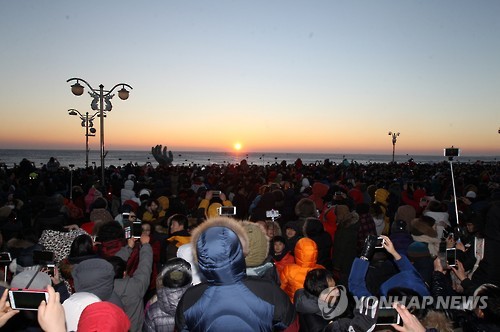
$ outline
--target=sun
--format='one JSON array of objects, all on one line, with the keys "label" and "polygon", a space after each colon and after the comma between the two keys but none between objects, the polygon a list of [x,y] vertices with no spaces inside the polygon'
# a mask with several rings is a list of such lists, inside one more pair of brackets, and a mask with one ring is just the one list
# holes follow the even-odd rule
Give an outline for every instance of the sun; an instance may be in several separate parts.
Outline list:
[{"label": "sun", "polygon": [[234,149],[238,151],[241,150],[242,146],[242,144],[238,142],[234,144]]}]

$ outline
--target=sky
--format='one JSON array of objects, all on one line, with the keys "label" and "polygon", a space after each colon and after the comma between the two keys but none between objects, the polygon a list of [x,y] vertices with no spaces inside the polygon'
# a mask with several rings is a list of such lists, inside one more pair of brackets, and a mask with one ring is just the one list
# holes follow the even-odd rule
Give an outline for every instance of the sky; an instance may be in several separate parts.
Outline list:
[{"label": "sky", "polygon": [[[388,132],[399,132],[395,153],[439,155],[448,146],[460,147],[463,155],[500,155],[500,0],[420,0],[332,0],[326,1],[264,0],[236,0],[80,1],[0,0],[0,149],[85,149],[85,131],[77,117],[67,115],[70,108],[92,113],[87,85],[82,96],[73,96],[67,79],[83,78],[95,89],[110,89],[118,83],[126,83],[133,87],[128,100],[112,99],[113,107],[104,120],[105,150],[148,150],[159,143],[174,151],[232,151],[237,142],[245,152],[372,153],[392,154],[392,142]],[[94,122],[98,136],[89,138],[90,149],[99,150],[99,119]]]}]

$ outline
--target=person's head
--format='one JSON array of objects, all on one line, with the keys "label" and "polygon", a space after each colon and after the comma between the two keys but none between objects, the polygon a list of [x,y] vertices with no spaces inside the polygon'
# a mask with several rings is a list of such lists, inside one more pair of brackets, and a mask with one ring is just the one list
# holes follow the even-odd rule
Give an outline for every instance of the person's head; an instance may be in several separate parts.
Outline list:
[{"label": "person's head", "polygon": [[149,199],[146,204],[146,209],[151,213],[156,212],[158,210],[159,206],[159,204],[157,200],[155,199]]},{"label": "person's head", "polygon": [[169,288],[179,288],[184,287],[191,284],[192,280],[191,265],[185,260],[181,258],[175,257],[168,260],[158,276],[158,281],[162,280],[161,281],[161,286]]},{"label": "person's head", "polygon": [[290,239],[300,234],[299,231],[299,227],[297,223],[292,221],[285,224],[285,235],[287,239]]},{"label": "person's head", "polygon": [[302,198],[302,199],[298,201],[295,207],[295,214],[296,214],[298,218],[302,218],[315,217],[317,212],[316,207],[316,205],[314,201],[308,198]]},{"label": "person's head", "polygon": [[142,230],[142,234],[150,236],[154,229],[151,223],[144,221],[142,221],[141,226]]},{"label": "person's head", "polygon": [[111,222],[107,222],[101,225],[99,228],[97,235],[97,241],[100,242],[104,242],[118,239],[125,238],[125,233],[123,227],[117,221],[113,221]]},{"label": "person's head", "polygon": [[272,241],[273,243],[274,254],[279,255],[281,254],[285,251],[286,245],[286,241],[284,237],[280,236],[275,236]]},{"label": "person's head", "polygon": [[[474,293],[474,297],[484,297],[486,306],[483,308],[476,307],[474,311],[478,318],[482,319],[489,323],[498,323],[500,320],[500,289],[498,286],[491,284],[484,284],[478,287]],[[477,302],[480,304],[482,302]]]},{"label": "person's head", "polygon": [[210,218],[194,229],[191,238],[191,243],[194,249],[193,255],[198,264],[199,270],[209,284],[221,284],[238,282],[246,276],[246,268],[245,257],[249,252],[249,239],[247,233],[241,223],[233,219],[225,217]]},{"label": "person's head", "polygon": [[180,214],[173,214],[168,220],[168,233],[170,234],[183,230],[187,230],[189,225],[188,219],[186,215]]},{"label": "person's head", "polygon": [[121,279],[125,276],[126,268],[126,262],[121,258],[117,256],[112,256],[106,259],[113,266],[114,274],[114,279]]},{"label": "person's head", "polygon": [[88,235],[86,234],[82,234],[74,239],[71,245],[70,250],[69,257],[79,257],[83,256],[92,255],[94,254],[93,242],[92,238]]},{"label": "person's head", "polygon": [[128,317],[122,309],[113,303],[105,301],[97,302],[88,305],[82,312],[78,323],[77,330],[82,332],[99,331],[105,331],[124,332],[129,331],[131,323]]},{"label": "person's head", "polygon": [[94,210],[95,209],[103,209],[107,208],[107,204],[108,206],[106,199],[102,197],[97,197],[92,204]]},{"label": "person's head", "polygon": [[325,269],[313,269],[308,272],[305,279],[304,284],[304,289],[311,294],[317,297],[319,297],[322,292],[326,289],[330,287],[335,287],[336,283],[331,272]]},{"label": "person's head", "polygon": [[278,223],[274,221],[270,220],[269,220],[267,221],[266,222],[266,232],[267,236],[271,239],[275,236],[281,235],[281,230]]}]

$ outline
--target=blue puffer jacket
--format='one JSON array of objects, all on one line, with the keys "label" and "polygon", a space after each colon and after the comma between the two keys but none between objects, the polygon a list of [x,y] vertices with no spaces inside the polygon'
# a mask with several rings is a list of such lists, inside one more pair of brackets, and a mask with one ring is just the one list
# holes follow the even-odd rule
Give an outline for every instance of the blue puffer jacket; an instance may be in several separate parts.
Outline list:
[{"label": "blue puffer jacket", "polygon": [[238,222],[229,218],[216,218],[208,221],[199,226],[192,235],[192,241],[198,261],[200,271],[208,281],[189,288],[181,299],[177,308],[176,317],[176,325],[177,331],[272,331],[274,327],[279,328],[284,328],[292,322],[295,316],[294,309],[285,293],[275,285],[268,281],[257,278],[247,277],[244,255],[248,253],[248,238],[244,229]]}]

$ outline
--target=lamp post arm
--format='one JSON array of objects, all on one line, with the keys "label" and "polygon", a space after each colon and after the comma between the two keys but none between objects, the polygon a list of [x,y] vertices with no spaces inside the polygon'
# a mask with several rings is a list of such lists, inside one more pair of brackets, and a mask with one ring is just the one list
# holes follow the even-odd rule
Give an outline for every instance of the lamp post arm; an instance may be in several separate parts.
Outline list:
[{"label": "lamp post arm", "polygon": [[87,87],[91,90],[95,92],[99,90],[94,89],[88,82],[83,79],[79,78],[71,78],[66,81],[67,82],[75,81],[78,81],[76,82],[81,81],[87,85]]},{"label": "lamp post arm", "polygon": [[103,97],[110,95],[116,88],[121,86],[125,86],[132,90],[134,89],[129,85],[125,83],[120,83],[113,86],[114,87],[109,90],[106,90],[106,93],[102,95],[105,96]]}]

